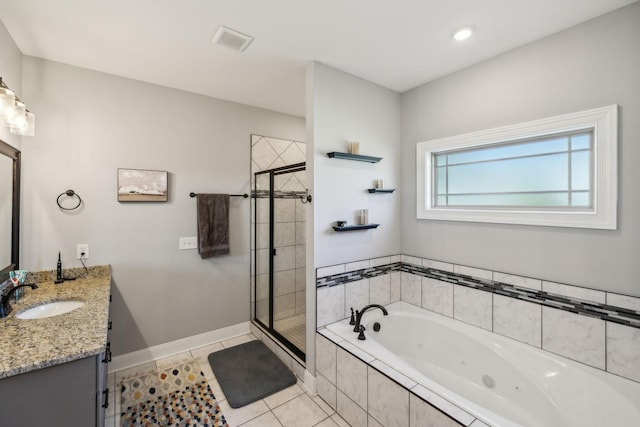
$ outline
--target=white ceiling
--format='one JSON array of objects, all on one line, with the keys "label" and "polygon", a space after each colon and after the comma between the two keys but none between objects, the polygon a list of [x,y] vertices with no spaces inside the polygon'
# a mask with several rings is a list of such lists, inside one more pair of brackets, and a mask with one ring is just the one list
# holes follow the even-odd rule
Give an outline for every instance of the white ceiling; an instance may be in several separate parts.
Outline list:
[{"label": "white ceiling", "polygon": [[[314,60],[401,92],[636,1],[630,0],[277,0],[0,0],[0,19],[24,54],[299,116],[305,116],[305,64]],[[242,54],[213,44],[209,41],[221,24],[255,37],[253,44]],[[452,31],[470,24],[477,30],[472,39],[461,43],[451,39]]]}]

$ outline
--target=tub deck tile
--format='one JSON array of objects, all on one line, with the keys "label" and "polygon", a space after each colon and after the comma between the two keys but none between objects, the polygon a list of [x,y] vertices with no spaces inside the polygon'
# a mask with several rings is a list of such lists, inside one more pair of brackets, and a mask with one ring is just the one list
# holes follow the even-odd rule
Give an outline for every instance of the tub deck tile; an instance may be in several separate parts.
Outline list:
[{"label": "tub deck tile", "polygon": [[329,330],[325,328],[320,328],[317,332],[335,343],[339,343],[339,342],[343,341],[343,338]]},{"label": "tub deck tile", "polygon": [[358,358],[366,363],[370,363],[375,360],[375,358],[347,341],[341,341],[338,345]]},{"label": "tub deck tile", "polygon": [[470,426],[475,419],[475,417],[469,414],[425,387],[421,385],[417,385],[411,389],[411,392],[433,406],[439,409],[465,426]]},{"label": "tub deck tile", "polygon": [[370,365],[397,383],[403,386],[408,389],[415,387],[417,383],[379,360],[374,360]]},{"label": "tub deck tile", "polygon": [[435,427],[459,427],[462,425],[455,420],[415,395],[411,393],[410,398],[410,412],[409,427],[422,427],[426,426]]}]

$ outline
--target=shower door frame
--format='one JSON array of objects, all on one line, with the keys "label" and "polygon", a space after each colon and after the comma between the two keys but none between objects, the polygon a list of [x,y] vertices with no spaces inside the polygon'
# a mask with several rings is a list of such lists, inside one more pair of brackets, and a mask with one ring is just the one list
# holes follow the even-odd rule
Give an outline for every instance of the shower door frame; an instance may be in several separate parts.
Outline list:
[{"label": "shower door frame", "polygon": [[269,299],[268,320],[269,324],[267,325],[258,318],[257,311],[257,297],[253,303],[253,320],[266,330],[292,352],[303,361],[306,361],[305,353],[291,342],[274,328],[274,271],[273,271],[275,251],[275,224],[274,220],[275,192],[274,188],[275,176],[302,171],[306,170],[306,162],[293,164],[254,173],[254,191],[253,195],[254,205],[254,214],[256,218],[254,225],[254,247],[256,250],[254,254],[254,266],[256,266],[254,273],[254,294],[257,295],[257,251],[258,244],[257,237],[258,195],[255,189],[258,175],[269,173],[269,272]]}]

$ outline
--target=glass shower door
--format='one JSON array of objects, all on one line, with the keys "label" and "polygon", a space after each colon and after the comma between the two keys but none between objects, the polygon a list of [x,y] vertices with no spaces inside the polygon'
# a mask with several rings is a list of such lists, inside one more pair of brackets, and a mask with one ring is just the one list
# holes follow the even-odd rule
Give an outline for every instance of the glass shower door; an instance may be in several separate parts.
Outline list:
[{"label": "glass shower door", "polygon": [[305,225],[305,207],[302,203],[301,196],[306,195],[305,178],[305,164],[301,163],[256,173],[255,178],[255,244],[255,318],[293,352],[303,359],[305,350]]}]

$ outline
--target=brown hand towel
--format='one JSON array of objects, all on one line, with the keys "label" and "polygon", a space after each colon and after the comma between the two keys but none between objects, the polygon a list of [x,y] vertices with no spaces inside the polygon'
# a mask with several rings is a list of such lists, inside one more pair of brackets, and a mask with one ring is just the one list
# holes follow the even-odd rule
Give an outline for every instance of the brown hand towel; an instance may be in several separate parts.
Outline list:
[{"label": "brown hand towel", "polygon": [[209,258],[218,255],[229,254],[230,250],[229,245],[229,194],[197,194],[197,220],[198,242],[198,251],[202,259]]}]

